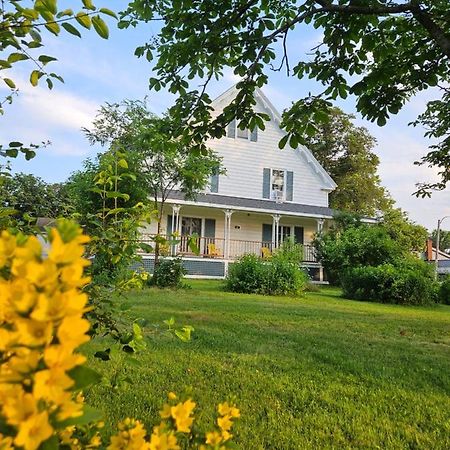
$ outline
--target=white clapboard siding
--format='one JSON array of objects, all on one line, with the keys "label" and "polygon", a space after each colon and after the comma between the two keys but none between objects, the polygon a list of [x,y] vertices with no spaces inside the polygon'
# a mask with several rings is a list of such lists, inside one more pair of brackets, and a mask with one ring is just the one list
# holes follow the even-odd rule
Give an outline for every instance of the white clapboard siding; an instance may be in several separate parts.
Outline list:
[{"label": "white clapboard siding", "polygon": [[[322,206],[328,206],[328,192],[333,189],[330,184],[317,169],[317,162],[312,163],[306,152],[302,149],[294,150],[287,145],[283,151],[278,148],[278,143],[283,136],[283,132],[275,120],[266,123],[266,130],[258,130],[258,140],[255,142],[237,137],[233,138],[224,137],[218,140],[210,140],[207,144],[223,158],[223,166],[227,173],[219,176],[219,183],[218,194],[232,196],[257,199],[262,199],[263,173],[263,168],[280,169],[293,172],[293,203]],[[267,109],[261,100],[257,99],[256,111],[267,113]],[[217,112],[226,105],[226,100],[231,101],[232,96],[216,103]]]}]

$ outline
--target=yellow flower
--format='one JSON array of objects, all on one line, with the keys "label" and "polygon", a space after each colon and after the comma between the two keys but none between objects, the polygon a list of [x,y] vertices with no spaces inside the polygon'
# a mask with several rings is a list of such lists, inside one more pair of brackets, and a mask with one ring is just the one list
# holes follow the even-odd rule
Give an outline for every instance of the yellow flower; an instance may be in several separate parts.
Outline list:
[{"label": "yellow flower", "polygon": [[160,414],[161,418],[166,419],[171,417],[171,406],[168,404],[164,404],[163,408],[160,412]]},{"label": "yellow flower", "polygon": [[29,282],[24,279],[16,279],[7,285],[8,294],[6,293],[10,307],[15,311],[20,314],[26,314],[35,306],[38,296],[38,294],[36,290]]},{"label": "yellow flower", "polygon": [[174,400],[178,397],[177,396],[174,392],[169,392],[168,395],[168,399],[170,400]]},{"label": "yellow flower", "polygon": [[44,360],[48,368],[56,369],[60,369],[64,371],[67,371],[75,367],[75,366],[83,364],[87,359],[81,354],[73,353],[71,348],[68,348],[62,345],[53,345],[44,349]]},{"label": "yellow flower", "polygon": [[37,413],[37,403],[35,399],[32,394],[26,393],[22,390],[19,390],[14,397],[10,397],[6,399],[3,405],[2,410],[3,415],[6,417],[7,421],[10,425],[19,425],[23,422]]},{"label": "yellow flower", "polygon": [[[88,261],[83,259],[84,248],[82,244],[89,242],[89,237],[79,234],[70,241],[65,243],[57,229],[52,229],[50,233],[51,248],[48,254],[48,259],[62,265],[67,265],[75,263],[80,263],[84,265],[89,265]],[[78,233],[82,233],[80,229]]]},{"label": "yellow flower", "polygon": [[12,235],[6,231],[2,231],[0,238],[0,268],[3,268],[7,264],[8,260],[12,258],[14,254],[16,247],[16,237]]},{"label": "yellow flower", "polygon": [[107,448],[107,450],[146,450],[149,448],[149,444],[145,440],[146,431],[141,422],[136,420],[127,418],[119,424],[119,433],[111,437],[110,444]]},{"label": "yellow flower", "polygon": [[10,331],[6,329],[0,328],[0,352],[2,352],[6,350],[11,347],[11,346],[17,342],[18,337],[17,333]]},{"label": "yellow flower", "polygon": [[240,417],[240,413],[239,409],[233,406],[228,404],[228,402],[225,402],[218,405],[218,411],[221,416],[229,415],[233,418],[238,418]]},{"label": "yellow flower", "polygon": [[14,440],[14,445],[25,448],[23,450],[35,450],[39,447],[41,443],[45,441],[53,434],[53,430],[48,421],[48,414],[45,410],[44,412],[32,416],[28,419],[20,424],[19,431]]},{"label": "yellow flower", "polygon": [[91,338],[86,334],[90,326],[88,321],[80,317],[65,317],[61,323],[59,327],[57,332],[57,336],[61,345],[65,348],[69,348],[74,349],[86,342]]},{"label": "yellow flower", "polygon": [[16,350],[15,355],[10,358],[8,362],[0,366],[0,382],[9,380],[9,382],[22,381],[23,377],[28,375],[36,369],[38,365],[41,356],[39,351],[21,347]]},{"label": "yellow flower", "polygon": [[0,450],[14,450],[13,443],[13,438],[8,436],[3,436],[0,432]]},{"label": "yellow flower", "polygon": [[64,370],[57,368],[53,368],[50,370],[43,370],[36,373],[34,379],[33,395],[37,398],[55,402],[59,402],[64,397],[65,391],[73,385],[74,381],[66,374]]},{"label": "yellow flower", "polygon": [[220,433],[216,431],[211,432],[207,433],[206,434],[206,444],[208,444],[214,446],[219,445],[222,441],[222,437]]},{"label": "yellow flower", "polygon": [[177,427],[177,431],[181,432],[190,433],[190,428],[193,422],[193,418],[190,416],[192,412],[196,405],[192,400],[188,399],[186,402],[177,404],[176,406],[171,407],[171,413],[172,417],[175,421],[176,427]]},{"label": "yellow flower", "polygon": [[227,431],[222,431],[222,438],[224,442],[232,438],[233,435]]},{"label": "yellow flower", "polygon": [[18,319],[15,323],[18,334],[19,341],[22,345],[26,346],[35,347],[45,345],[51,341],[53,328],[51,323],[41,322],[25,319]]},{"label": "yellow flower", "polygon": [[56,404],[60,405],[60,409],[57,416],[58,421],[63,421],[69,418],[73,418],[80,417],[83,413],[83,402],[73,401],[72,396],[69,392],[62,392],[59,397],[53,400]]},{"label": "yellow flower", "polygon": [[72,441],[72,436],[75,430],[75,426],[70,426],[68,427],[67,427],[63,430],[59,432],[59,436],[62,444],[66,444],[67,445],[71,443]]},{"label": "yellow flower", "polygon": [[228,431],[231,429],[232,425],[231,417],[230,415],[226,415],[222,417],[219,417],[217,420],[218,425],[222,431]]},{"label": "yellow flower", "polygon": [[102,442],[101,438],[98,432],[90,439],[88,447],[86,448],[96,448],[101,446]]},{"label": "yellow flower", "polygon": [[163,432],[163,426],[154,427],[153,432],[151,436],[149,446],[149,450],[179,450],[180,446],[177,443],[176,437],[172,431]]}]

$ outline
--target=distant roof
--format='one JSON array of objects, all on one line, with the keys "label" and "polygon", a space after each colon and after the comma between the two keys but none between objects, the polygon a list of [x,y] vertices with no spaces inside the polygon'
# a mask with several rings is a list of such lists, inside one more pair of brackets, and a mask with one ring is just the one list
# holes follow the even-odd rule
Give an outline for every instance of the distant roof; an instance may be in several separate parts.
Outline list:
[{"label": "distant roof", "polygon": [[185,202],[192,204],[197,204],[200,206],[209,206],[219,208],[234,208],[247,211],[250,210],[257,212],[290,213],[301,216],[325,218],[332,218],[337,211],[331,208],[320,206],[306,205],[287,202],[279,203],[269,200],[255,199],[227,196],[215,194],[198,194],[195,201],[186,201],[183,193],[179,191],[173,191],[169,196],[170,200]]}]

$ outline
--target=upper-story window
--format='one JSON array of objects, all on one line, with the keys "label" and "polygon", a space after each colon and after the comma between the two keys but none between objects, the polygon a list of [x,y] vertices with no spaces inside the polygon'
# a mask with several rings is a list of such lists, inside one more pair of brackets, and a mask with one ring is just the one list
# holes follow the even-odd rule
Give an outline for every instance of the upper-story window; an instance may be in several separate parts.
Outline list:
[{"label": "upper-story window", "polygon": [[271,198],[274,200],[283,200],[285,196],[285,177],[286,173],[284,170],[272,169],[271,174]]},{"label": "upper-story window", "polygon": [[253,131],[251,131],[248,129],[240,129],[237,125],[237,124],[236,120],[232,120],[234,121],[230,122],[227,128],[227,137],[232,138],[237,138],[249,140],[253,142],[256,142],[258,138],[258,129],[255,127]]},{"label": "upper-story window", "polygon": [[281,169],[265,168],[263,170],[263,198],[278,201],[293,201],[293,191],[294,175],[292,171],[290,171]]}]

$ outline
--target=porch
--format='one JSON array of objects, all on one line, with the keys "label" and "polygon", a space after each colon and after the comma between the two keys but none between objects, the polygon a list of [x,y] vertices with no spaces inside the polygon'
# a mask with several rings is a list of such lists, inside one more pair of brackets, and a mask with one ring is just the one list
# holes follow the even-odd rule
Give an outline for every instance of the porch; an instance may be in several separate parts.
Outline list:
[{"label": "porch", "polygon": [[[167,257],[183,256],[184,264],[190,276],[199,276],[223,277],[227,275],[228,265],[233,263],[236,259],[246,254],[253,254],[267,258],[287,240],[294,240],[299,246],[303,266],[309,270],[311,277],[317,281],[323,281],[323,272],[312,243],[315,234],[329,227],[332,216],[329,208],[290,204],[280,204],[270,201],[264,202],[258,201],[257,207],[252,208],[245,206],[226,207],[222,202],[229,202],[234,199],[221,196],[213,197],[221,197],[219,203],[173,201],[165,206],[160,234],[164,236],[177,235],[176,244],[163,246],[161,253]],[[152,245],[152,238],[156,233],[156,224],[152,223],[142,230],[141,241]],[[152,271],[153,255],[148,253],[143,255],[148,270]],[[297,211],[303,206],[308,212]],[[207,200],[214,196],[204,196]],[[189,246],[190,240],[195,245]]]}]

